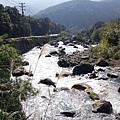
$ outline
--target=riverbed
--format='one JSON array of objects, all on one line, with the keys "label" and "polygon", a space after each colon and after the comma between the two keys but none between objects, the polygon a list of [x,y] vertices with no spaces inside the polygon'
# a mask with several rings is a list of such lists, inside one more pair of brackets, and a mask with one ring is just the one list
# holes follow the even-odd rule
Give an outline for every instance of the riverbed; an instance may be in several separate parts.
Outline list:
[{"label": "riverbed", "polygon": [[[67,68],[63,68],[58,66],[57,61],[58,63],[58,56],[45,57],[52,51],[58,51],[58,48],[61,47],[65,48],[65,51],[68,55],[77,50],[81,51],[81,52],[85,50],[85,48],[80,45],[77,46],[77,48],[73,48],[73,46],[66,46],[61,43],[63,42],[59,42],[59,46],[55,47],[50,45],[46,45],[39,60],[38,60],[41,50],[39,47],[36,47],[24,54],[22,56],[24,60],[29,62],[29,66],[26,66],[25,69],[30,70],[33,72],[34,76],[32,77],[23,76],[24,79],[29,79],[32,84],[39,92],[36,96],[32,96],[25,101],[22,102],[24,112],[26,113],[26,116],[30,116],[29,120],[78,120],[112,120],[116,119],[114,114],[120,113],[120,93],[118,92],[118,88],[120,85],[120,78],[103,80],[105,79],[97,79],[99,78],[103,78],[107,77],[105,73],[109,73],[111,72],[117,74],[119,77],[120,73],[120,72],[115,70],[114,68],[109,67],[101,68],[106,70],[105,71],[105,72],[100,71],[102,72],[97,73],[98,78],[89,79],[89,74],[88,74],[72,76],[72,75],[67,76],[62,76],[62,74],[66,72],[72,74],[73,67]],[[104,99],[111,102],[113,109],[113,113],[111,114],[97,113],[93,113],[92,110],[92,105],[95,101],[91,100],[87,94],[83,91],[77,91],[75,92],[71,90],[71,87],[77,83],[85,83],[92,87],[95,93],[99,95],[101,99]],[[54,82],[56,83],[56,91],[55,91],[53,86],[49,86],[44,84],[38,84],[41,79],[46,79],[44,78],[49,78]],[[70,111],[76,111],[76,113],[74,117],[66,117],[60,113],[65,110]],[[56,73],[61,74],[60,78],[56,77]],[[62,87],[70,89],[68,90],[61,90]],[[95,70],[99,69],[101,67],[95,66]]]}]

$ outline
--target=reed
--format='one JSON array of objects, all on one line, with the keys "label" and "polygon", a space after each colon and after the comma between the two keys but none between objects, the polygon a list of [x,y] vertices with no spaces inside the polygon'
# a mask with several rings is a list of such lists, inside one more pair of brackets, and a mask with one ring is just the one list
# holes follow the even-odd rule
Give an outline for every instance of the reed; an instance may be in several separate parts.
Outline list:
[{"label": "reed", "polygon": [[43,53],[45,49],[45,47],[49,45],[50,44],[45,44],[42,48],[38,57],[38,58],[34,71],[34,75],[39,61],[39,60]]},{"label": "reed", "polygon": [[66,68],[62,68],[62,70],[59,75],[56,83],[57,84],[59,79],[63,76],[64,72],[65,73],[67,72],[64,70],[68,70]]},{"label": "reed", "polygon": [[10,64],[10,77],[12,77],[12,74],[14,66],[14,60],[12,60]]},{"label": "reed", "polygon": [[53,93],[52,95],[49,88],[48,87],[48,91],[50,98],[48,104],[46,108],[45,113],[43,118],[41,118],[41,120],[45,120],[47,114],[48,108],[51,102],[52,98]]},{"label": "reed", "polygon": [[24,89],[23,80],[20,81],[20,86],[19,90],[20,94],[19,97],[19,101],[21,101],[22,96],[22,92]]}]

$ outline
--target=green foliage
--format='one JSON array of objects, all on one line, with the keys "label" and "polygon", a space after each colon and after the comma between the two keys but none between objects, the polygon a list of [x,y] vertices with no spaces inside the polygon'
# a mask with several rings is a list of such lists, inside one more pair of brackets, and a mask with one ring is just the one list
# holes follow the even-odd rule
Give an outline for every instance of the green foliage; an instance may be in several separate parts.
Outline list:
[{"label": "green foliage", "polygon": [[14,80],[10,79],[11,71],[15,68],[19,66],[21,62],[21,59],[18,54],[16,49],[10,45],[6,44],[7,45],[1,45],[0,48],[0,120],[24,120],[26,119],[24,113],[22,111],[22,106],[20,102],[22,101],[20,100],[26,100],[29,96],[34,95],[36,95],[37,91],[38,90],[34,89],[29,81],[30,80],[15,79]]},{"label": "green foliage", "polygon": [[120,59],[120,51],[119,53],[120,47],[120,19],[117,19],[109,22],[105,25],[100,28],[100,30],[99,35],[101,39],[100,44],[96,47],[91,49],[93,53],[92,56],[95,57],[102,57],[106,59],[111,58]]},{"label": "green foliage", "polygon": [[8,44],[4,45],[1,45],[0,48],[0,74],[1,72],[0,77],[2,79],[7,78],[7,80],[10,76],[10,70],[11,68],[10,69],[11,63],[11,62],[16,60],[16,63],[19,63],[17,62],[22,60],[21,59],[18,54],[16,49],[10,45]]},{"label": "green foliage", "polygon": [[95,58],[104,58],[105,59],[112,58],[114,53],[114,47],[109,46],[105,47],[106,45],[105,46],[106,43],[102,44],[101,44],[93,48],[91,48],[91,52],[92,52],[91,56]]},{"label": "green foliage", "polygon": [[75,36],[77,40],[78,39],[81,40],[82,39],[82,35],[79,33]]},{"label": "green foliage", "polygon": [[[23,111],[22,113],[22,108],[20,101],[22,100],[26,100],[29,96],[34,95],[37,93],[36,89],[35,89],[32,87],[30,82],[28,81],[23,80],[19,79],[15,79],[17,80],[10,80],[9,83],[9,88],[6,86],[6,88],[4,88],[4,92],[3,93],[0,98],[0,106],[1,104],[0,108],[1,110],[7,113],[9,113],[9,114],[17,111],[21,111],[21,112],[18,113],[20,114],[16,114],[14,118],[16,119],[14,120],[17,120],[19,117],[19,119],[21,118],[22,119],[24,115]],[[8,82],[6,83],[4,83],[4,87],[8,84]],[[5,117],[7,117],[6,114]],[[3,89],[0,89],[1,90],[3,90]],[[1,85],[3,85],[2,83]]]},{"label": "green foliage", "polygon": [[69,37],[69,33],[65,31],[61,31],[60,33],[60,37],[65,38],[65,37]]},{"label": "green foliage", "polygon": [[101,29],[100,35],[101,39],[106,38],[108,41],[110,45],[118,45],[118,43],[120,39],[120,27],[119,29],[120,25],[120,22],[119,24],[120,20],[118,18],[117,20],[111,21],[108,23],[102,28]]},{"label": "green foliage", "polygon": [[106,49],[104,48],[109,47],[109,44],[107,39],[102,39],[99,45],[99,47],[102,49]]},{"label": "green foliage", "polygon": [[97,42],[101,41],[100,40],[100,38],[99,34],[101,30],[101,27],[105,26],[104,25],[104,23],[102,22],[98,22],[94,24],[91,28],[87,29],[82,29],[76,36],[77,39],[85,39],[83,38],[91,39]]},{"label": "green foliage", "polygon": [[65,30],[65,27],[62,25],[56,24],[50,21],[50,19],[48,18],[35,19],[35,18],[28,16],[22,16],[19,12],[16,7],[8,7],[10,6],[3,7],[0,3],[0,29],[1,29],[0,31],[0,35],[2,35],[6,33],[7,33],[9,37],[21,37],[33,35],[36,36],[49,34],[58,33],[63,30]]},{"label": "green foliage", "polygon": [[120,50],[118,50],[114,55],[115,60],[116,59],[120,59]]}]

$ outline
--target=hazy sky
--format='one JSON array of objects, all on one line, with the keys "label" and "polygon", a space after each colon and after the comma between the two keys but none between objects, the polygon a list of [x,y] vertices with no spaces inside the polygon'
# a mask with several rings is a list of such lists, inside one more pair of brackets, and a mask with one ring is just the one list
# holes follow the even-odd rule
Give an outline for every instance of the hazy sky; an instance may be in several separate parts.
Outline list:
[{"label": "hazy sky", "polygon": [[[19,3],[25,3],[26,7],[26,12],[28,11],[32,11],[30,12],[34,14],[37,13],[39,11],[49,7],[52,6],[59,4],[63,2],[72,1],[70,0],[0,0],[0,3],[4,5],[11,6],[19,6]],[[91,0],[94,1],[103,1],[101,0]]]}]

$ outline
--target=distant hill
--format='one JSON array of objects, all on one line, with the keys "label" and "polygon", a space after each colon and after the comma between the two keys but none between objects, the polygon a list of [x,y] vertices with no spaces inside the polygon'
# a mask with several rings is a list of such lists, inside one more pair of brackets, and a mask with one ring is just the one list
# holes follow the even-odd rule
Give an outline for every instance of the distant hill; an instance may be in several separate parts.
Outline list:
[{"label": "distant hill", "polygon": [[53,21],[57,23],[63,24],[64,25],[69,28],[75,27],[78,28],[84,28],[89,27],[95,23],[96,22],[101,21],[106,22],[112,19],[120,17],[120,0],[106,0],[97,2],[88,0],[75,0],[67,2],[51,7],[46,9],[39,12],[34,16],[37,18],[47,17],[51,19]]}]

